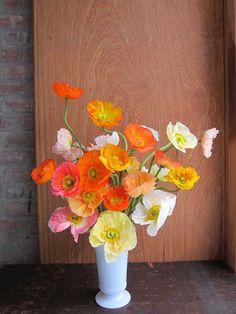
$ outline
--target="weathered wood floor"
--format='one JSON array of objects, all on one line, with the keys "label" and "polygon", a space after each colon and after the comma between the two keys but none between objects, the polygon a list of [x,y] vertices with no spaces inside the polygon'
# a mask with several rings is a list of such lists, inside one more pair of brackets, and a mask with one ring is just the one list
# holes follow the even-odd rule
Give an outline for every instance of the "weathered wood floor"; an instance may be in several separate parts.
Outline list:
[{"label": "weathered wood floor", "polygon": [[53,313],[58,314],[66,313],[91,314],[109,313],[160,314],[191,314],[195,313],[202,314],[230,314],[236,313],[236,275],[221,263],[215,262],[196,262],[190,263],[180,262],[182,263],[150,264],[129,264],[128,277],[128,289],[133,297],[130,304],[122,309],[116,310],[103,310],[94,303],[94,296],[97,291],[96,265],[40,265],[8,266],[0,269],[0,313],[45,314]]}]

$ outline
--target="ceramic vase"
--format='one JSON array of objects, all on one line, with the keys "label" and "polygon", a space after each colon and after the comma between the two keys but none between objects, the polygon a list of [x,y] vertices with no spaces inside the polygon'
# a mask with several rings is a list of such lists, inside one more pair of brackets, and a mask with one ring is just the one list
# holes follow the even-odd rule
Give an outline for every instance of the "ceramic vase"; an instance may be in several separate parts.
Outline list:
[{"label": "ceramic vase", "polygon": [[123,251],[115,262],[106,263],[105,259],[104,250],[104,246],[100,246],[95,249],[97,266],[99,287],[100,291],[96,294],[95,300],[98,305],[104,308],[110,309],[114,309],[122,307],[128,304],[131,298],[130,293],[126,290],[127,282],[127,273],[128,255],[128,251]]}]

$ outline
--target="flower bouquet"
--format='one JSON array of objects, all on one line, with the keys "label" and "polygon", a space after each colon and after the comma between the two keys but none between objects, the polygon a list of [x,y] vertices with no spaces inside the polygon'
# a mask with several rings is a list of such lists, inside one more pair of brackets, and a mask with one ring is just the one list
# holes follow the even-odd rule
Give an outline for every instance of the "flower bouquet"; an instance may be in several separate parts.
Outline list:
[{"label": "flower bouquet", "polygon": [[[129,302],[130,296],[125,289],[126,285],[127,252],[135,248],[137,242],[135,224],[145,225],[149,236],[154,237],[172,213],[176,204],[176,194],[180,189],[189,191],[200,178],[195,169],[191,167],[185,167],[167,155],[168,150],[175,149],[185,154],[187,149],[194,149],[200,142],[203,149],[203,153],[208,159],[211,155],[212,143],[219,131],[214,128],[206,131],[200,139],[193,135],[187,127],[179,122],[175,124],[169,123],[166,132],[169,142],[162,146],[159,145],[159,133],[152,128],[132,122],[121,132],[111,130],[123,119],[123,109],[109,102],[98,100],[93,100],[86,105],[89,117],[101,130],[103,134],[98,136],[87,146],[82,143],[77,134],[67,120],[68,108],[70,103],[83,95],[83,89],[57,82],[52,86],[57,95],[65,99],[65,106],[64,119],[65,127],[57,131],[57,141],[52,149],[53,153],[60,155],[66,160],[57,166],[53,159],[48,159],[32,170],[32,179],[40,185],[51,180],[51,190],[54,195],[63,198],[67,206],[58,208],[52,213],[48,225],[52,232],[60,232],[70,227],[75,242],[78,242],[79,236],[89,231],[89,242],[96,250],[99,278],[99,284],[101,291],[96,298],[97,303],[104,307],[115,308],[125,305]],[[135,157],[136,153],[144,157],[140,161]],[[119,280],[122,288],[114,289]],[[169,183],[173,184],[173,188],[169,189]],[[117,272],[120,266],[121,273]]]}]

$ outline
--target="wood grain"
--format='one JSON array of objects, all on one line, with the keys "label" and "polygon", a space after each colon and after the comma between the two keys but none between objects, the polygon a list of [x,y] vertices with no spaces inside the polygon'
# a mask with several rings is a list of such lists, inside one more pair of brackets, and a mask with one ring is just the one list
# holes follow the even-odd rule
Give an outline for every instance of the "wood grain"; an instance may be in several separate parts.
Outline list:
[{"label": "wood grain", "polygon": [[[69,118],[84,143],[88,143],[101,131],[88,120],[85,107],[88,101],[95,98],[114,102],[125,109],[125,118],[122,127],[131,121],[140,123],[156,128],[161,134],[160,146],[166,143],[165,129],[169,121],[180,121],[189,126],[193,133],[199,137],[206,128],[216,127],[222,131],[215,144],[213,157],[209,161],[202,156],[200,147],[185,154],[173,153],[185,166],[192,165],[200,173],[201,181],[189,192],[181,191],[178,196],[177,205],[173,214],[155,238],[147,237],[145,228],[138,228],[138,247],[130,253],[130,261],[151,261],[202,260],[216,259],[220,258],[222,230],[222,218],[224,191],[223,179],[224,169],[224,96],[223,57],[223,13],[221,0],[166,1],[154,0],[145,1],[137,0],[124,1],[104,0],[69,1],[63,0],[43,0],[34,2],[35,50],[35,83],[36,97],[37,159],[38,163],[47,157],[55,157],[51,152],[51,147],[55,142],[57,129],[63,126],[63,100],[55,96],[51,88],[52,83],[58,79],[85,88],[85,96],[70,107]],[[60,201],[51,195],[48,187],[38,187],[38,209],[41,259],[43,263],[86,263],[94,261],[94,253],[87,240],[87,236],[80,237],[79,244],[74,243],[69,232],[54,235],[48,230],[47,223],[51,213]]]},{"label": "wood grain", "polygon": [[236,5],[235,0],[227,0],[225,3],[225,10],[224,8],[225,16],[224,20],[225,22],[224,32],[225,54],[225,99],[226,107],[225,124],[226,128],[225,140],[226,162],[226,177],[225,192],[227,196],[224,217],[224,259],[230,267],[236,271],[236,210],[235,212],[236,204],[236,195],[235,191],[236,183],[236,113],[236,94],[235,90],[236,82],[235,64],[236,58],[235,53],[235,41],[236,31],[235,33],[236,23],[235,19]]}]

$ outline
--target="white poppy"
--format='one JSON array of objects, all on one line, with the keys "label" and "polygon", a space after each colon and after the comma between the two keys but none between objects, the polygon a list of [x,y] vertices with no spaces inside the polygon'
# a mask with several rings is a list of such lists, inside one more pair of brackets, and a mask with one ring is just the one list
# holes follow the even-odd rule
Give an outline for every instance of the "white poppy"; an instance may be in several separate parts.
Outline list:
[{"label": "white poppy", "polygon": [[170,193],[158,190],[154,190],[149,194],[144,196],[142,202],[137,204],[134,211],[132,215],[132,220],[137,224],[144,225],[148,225],[147,230],[148,235],[152,236],[156,236],[158,231],[164,224],[168,216],[172,215],[176,202],[176,196]]},{"label": "white poppy", "polygon": [[119,143],[119,136],[117,132],[115,131],[110,135],[103,135],[99,136],[94,139],[95,143],[95,145],[91,143],[91,147],[90,145],[87,149],[89,151],[96,150],[100,150],[100,149],[108,144],[112,144],[117,146]]},{"label": "white poppy", "polygon": [[71,161],[72,161],[78,158],[79,157],[81,157],[82,153],[81,149],[75,146],[76,144],[73,145],[73,140],[72,135],[67,129],[63,128],[62,128],[57,131],[57,141],[55,145],[52,148],[53,153],[57,154],[58,155],[62,155],[66,160]]},{"label": "white poppy", "polygon": [[184,125],[182,123],[178,122],[174,125],[170,122],[167,127],[166,133],[168,138],[173,145],[176,149],[182,151],[180,152],[186,153],[186,149],[190,148],[192,149],[196,147],[198,143],[198,140],[196,136],[192,134],[188,128]]},{"label": "white poppy", "polygon": [[[163,182],[167,182],[167,179],[166,181],[165,176],[169,173],[170,169],[163,167],[162,167],[158,174],[157,179]],[[156,164],[152,166],[150,172],[152,174],[155,176],[160,168],[156,165]],[[147,172],[148,172],[148,169],[146,167],[142,167],[142,170],[140,171]]]}]

